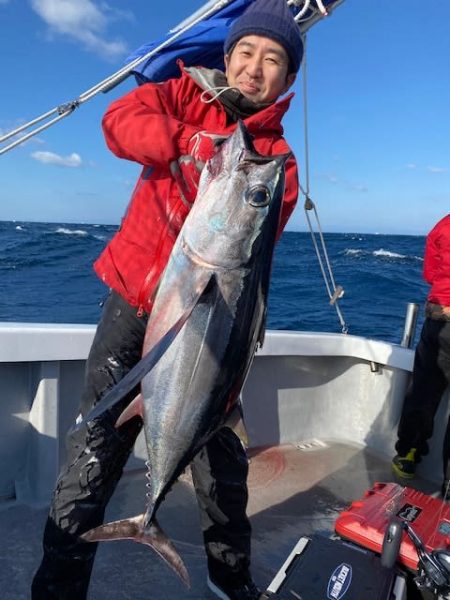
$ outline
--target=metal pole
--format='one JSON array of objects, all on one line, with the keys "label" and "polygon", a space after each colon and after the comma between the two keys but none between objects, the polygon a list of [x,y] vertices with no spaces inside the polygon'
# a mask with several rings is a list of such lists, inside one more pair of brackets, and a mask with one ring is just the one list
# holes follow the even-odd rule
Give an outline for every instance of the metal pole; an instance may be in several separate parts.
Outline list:
[{"label": "metal pole", "polygon": [[416,329],[418,316],[419,305],[415,303],[408,303],[406,312],[404,329],[402,341],[401,341],[400,345],[407,348],[411,348],[412,346]]}]

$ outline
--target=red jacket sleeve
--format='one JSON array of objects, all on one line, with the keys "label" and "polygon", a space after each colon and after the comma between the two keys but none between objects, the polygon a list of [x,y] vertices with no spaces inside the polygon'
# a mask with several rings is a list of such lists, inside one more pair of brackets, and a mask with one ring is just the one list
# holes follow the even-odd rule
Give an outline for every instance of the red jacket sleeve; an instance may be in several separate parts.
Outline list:
[{"label": "red jacket sleeve", "polygon": [[151,165],[166,168],[169,163],[177,158],[182,154],[187,154],[189,140],[200,128],[182,122],[183,112],[183,88],[186,83],[186,78],[172,79],[160,84],[151,83],[143,84],[112,103],[108,108],[103,118],[102,124],[105,138],[108,147],[116,156],[137,162],[143,165]]},{"label": "red jacket sleeve", "polygon": [[426,243],[424,260],[423,273],[424,278],[431,286],[428,296],[428,301],[445,306],[450,306],[450,214],[438,222],[427,236]]},{"label": "red jacket sleeve", "polygon": [[436,225],[428,235],[426,241],[423,270],[423,277],[429,284],[433,283],[435,276],[440,264],[440,253],[437,241],[438,237],[438,229]]}]

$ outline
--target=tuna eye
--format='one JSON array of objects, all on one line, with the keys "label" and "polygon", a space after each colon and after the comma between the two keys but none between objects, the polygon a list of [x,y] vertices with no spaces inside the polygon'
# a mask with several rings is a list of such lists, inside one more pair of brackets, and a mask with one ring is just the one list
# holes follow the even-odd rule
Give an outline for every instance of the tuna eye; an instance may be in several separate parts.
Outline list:
[{"label": "tuna eye", "polygon": [[258,208],[267,206],[271,200],[270,193],[267,187],[259,185],[261,186],[256,186],[248,190],[246,194],[246,201],[251,205]]}]

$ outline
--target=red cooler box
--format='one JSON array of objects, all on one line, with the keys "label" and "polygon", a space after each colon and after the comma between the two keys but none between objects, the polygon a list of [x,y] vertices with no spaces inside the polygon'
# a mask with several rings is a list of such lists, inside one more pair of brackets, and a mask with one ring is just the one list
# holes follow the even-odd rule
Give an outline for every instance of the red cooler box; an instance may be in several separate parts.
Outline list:
[{"label": "red cooler box", "polygon": [[[353,502],[348,509],[342,512],[336,520],[335,529],[339,536],[381,554],[383,540],[387,524],[391,517],[396,516],[408,522],[422,541],[427,550],[450,548],[450,505],[441,500],[425,494],[411,488],[401,486],[395,483],[377,483],[373,487],[365,492],[362,498]],[[418,562],[418,557],[412,542],[404,531],[399,553],[399,562],[411,569],[417,570]]]}]

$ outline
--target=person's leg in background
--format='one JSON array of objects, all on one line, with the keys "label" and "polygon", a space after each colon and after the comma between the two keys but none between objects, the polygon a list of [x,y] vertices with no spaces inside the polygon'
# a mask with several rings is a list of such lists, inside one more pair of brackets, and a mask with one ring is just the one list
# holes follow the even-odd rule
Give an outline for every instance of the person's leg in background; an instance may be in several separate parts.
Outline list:
[{"label": "person's leg in background", "polygon": [[[438,365],[445,378],[447,388],[450,384],[450,321],[444,321],[442,327],[439,332],[439,344]],[[447,488],[450,480],[450,468],[449,464],[450,452],[450,416],[449,418],[443,444],[442,456],[443,460],[443,474],[442,495],[445,497],[449,496]]]},{"label": "person's leg in background", "polygon": [[442,321],[427,318],[423,326],[419,343],[416,349],[411,383],[405,398],[398,430],[398,440],[395,447],[398,454],[393,460],[393,472],[401,477],[410,478],[414,477],[416,468],[422,457],[428,453],[428,440],[433,436],[434,420],[442,396],[447,386],[447,377],[443,369],[442,352],[442,337],[441,332],[450,324]]}]

